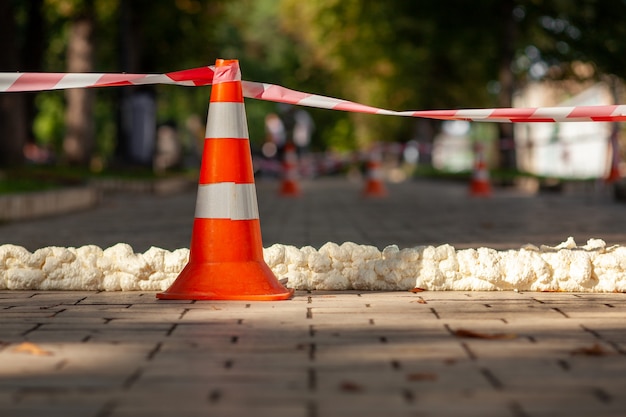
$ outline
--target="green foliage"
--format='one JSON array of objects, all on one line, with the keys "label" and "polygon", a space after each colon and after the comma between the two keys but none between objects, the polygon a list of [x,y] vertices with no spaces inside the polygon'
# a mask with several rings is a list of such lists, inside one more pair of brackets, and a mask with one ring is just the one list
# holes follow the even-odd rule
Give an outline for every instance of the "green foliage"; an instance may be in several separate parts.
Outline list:
[{"label": "green foliage", "polygon": [[[593,62],[596,69],[594,76],[613,74],[623,78],[626,65],[626,3],[622,0],[485,0],[477,3],[464,0],[431,1],[313,0],[131,0],[43,0],[46,40],[42,71],[65,71],[65,55],[71,19],[86,10],[85,6],[92,3],[95,22],[96,55],[94,68],[97,72],[120,71],[130,59],[138,72],[162,72],[213,64],[216,58],[239,58],[244,79],[280,84],[290,88],[341,98],[395,110],[482,107],[498,105],[500,64],[510,48],[514,81],[519,84],[528,79],[552,76],[565,77],[571,74],[571,63],[577,61]],[[309,109],[317,125],[313,146],[317,149],[333,148],[341,150],[364,146],[375,141],[405,141],[414,137],[414,119]],[[210,89],[157,86],[158,122],[173,121],[183,130],[191,116],[205,121]],[[34,130],[39,143],[60,148],[63,132],[64,93],[46,92],[37,95]],[[97,92],[95,115],[98,153],[105,158],[112,154],[117,140],[117,103],[119,88]],[[246,103],[251,141],[256,148],[264,141],[264,115],[276,111],[276,104],[248,99]],[[16,23],[21,30],[16,39],[23,40],[28,17],[24,3],[15,1]],[[137,45],[129,45],[123,34],[123,7],[129,8],[134,16],[130,27]],[[545,64],[551,71],[538,75],[531,71],[534,64]],[[507,27],[502,12],[513,9],[513,27]],[[507,29],[513,29],[512,43],[503,49]],[[130,57],[123,57],[122,51],[133,46]],[[193,147],[192,139],[185,135],[186,146]]]},{"label": "green foliage", "polygon": [[63,92],[51,92],[44,94],[38,94],[36,98],[36,104],[38,111],[34,121],[33,129],[38,143],[56,149],[60,149],[64,131],[64,126],[63,119],[65,107]]},{"label": "green foliage", "polygon": [[103,90],[96,91],[95,106],[94,113],[97,136],[96,148],[97,158],[105,159],[110,157],[115,151],[117,132],[117,122],[113,108],[114,110],[117,90]]},{"label": "green foliage", "polygon": [[353,125],[345,118],[341,118],[327,131],[329,147],[336,151],[349,151],[356,148],[355,137],[354,138]]},{"label": "green foliage", "polygon": [[[320,67],[328,74],[327,93],[378,107],[401,110],[410,109],[449,108],[465,104],[476,106],[491,104],[486,84],[495,77],[496,70],[492,61],[484,59],[495,51],[497,38],[490,27],[488,18],[483,14],[475,14],[475,3],[457,0],[443,4],[431,2],[383,2],[323,0],[310,1],[305,4],[296,0],[283,0],[285,26],[311,57],[301,63],[312,68]],[[374,141],[409,140],[413,120],[375,116],[349,115],[355,126],[355,142],[363,146]],[[496,1],[486,1],[482,3],[484,9],[495,8]]]},{"label": "green foliage", "polygon": [[59,186],[54,184],[49,183],[45,183],[37,179],[4,179],[0,178],[0,195],[4,194],[25,193],[23,192],[40,191],[47,190],[56,188]]}]

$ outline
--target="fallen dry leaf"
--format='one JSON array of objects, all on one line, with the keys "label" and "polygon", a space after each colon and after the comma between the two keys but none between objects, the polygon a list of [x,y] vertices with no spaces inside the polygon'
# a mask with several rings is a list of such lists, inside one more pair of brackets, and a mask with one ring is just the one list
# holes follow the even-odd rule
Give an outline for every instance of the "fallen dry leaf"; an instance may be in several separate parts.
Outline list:
[{"label": "fallen dry leaf", "polygon": [[459,329],[454,332],[454,336],[462,338],[470,338],[492,340],[497,340],[514,339],[518,337],[515,333],[482,333],[470,330],[464,329]]},{"label": "fallen dry leaf", "polygon": [[43,349],[37,345],[33,343],[29,342],[23,342],[12,349],[13,352],[24,353],[40,356],[48,356],[52,355],[52,352]]},{"label": "fallen dry leaf", "polygon": [[411,373],[406,376],[406,377],[408,381],[434,381],[438,378],[437,374],[428,372],[423,372],[425,373]]},{"label": "fallen dry leaf", "polygon": [[340,390],[344,392],[359,392],[363,391],[363,387],[360,385],[351,381],[343,381],[340,386]]},{"label": "fallen dry leaf", "polygon": [[571,355],[594,356],[605,356],[610,353],[597,343],[590,347],[583,347],[575,349],[571,351]]},{"label": "fallen dry leaf", "polygon": [[409,291],[413,293],[417,293],[426,291],[427,290],[422,288],[416,287],[410,290]]}]

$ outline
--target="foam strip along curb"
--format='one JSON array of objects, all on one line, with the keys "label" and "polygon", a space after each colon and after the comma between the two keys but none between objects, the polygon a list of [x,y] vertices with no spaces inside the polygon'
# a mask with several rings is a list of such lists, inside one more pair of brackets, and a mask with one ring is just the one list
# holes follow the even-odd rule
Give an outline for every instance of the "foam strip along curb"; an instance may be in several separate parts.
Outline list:
[{"label": "foam strip along curb", "polygon": [[[242,81],[243,94],[247,98],[311,107],[352,112],[407,117],[414,117],[444,120],[454,120],[496,122],[613,122],[626,121],[626,105],[607,105],[560,107],[514,108],[396,111],[373,107],[341,99],[312,94],[289,89],[278,85],[246,81]],[[213,65],[197,68],[160,74],[98,73],[0,73],[0,92],[46,91],[73,88],[84,88],[158,84],[166,84],[186,86],[206,86],[212,84],[216,69]],[[228,71],[223,68],[219,71]]]}]

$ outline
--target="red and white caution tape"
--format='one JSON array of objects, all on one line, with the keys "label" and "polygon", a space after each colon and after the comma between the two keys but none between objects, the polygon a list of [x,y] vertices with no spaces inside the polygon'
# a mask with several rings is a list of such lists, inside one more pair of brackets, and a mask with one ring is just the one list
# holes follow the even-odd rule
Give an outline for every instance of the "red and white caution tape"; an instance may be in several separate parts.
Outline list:
[{"label": "red and white caution tape", "polygon": [[275,85],[250,82],[243,81],[243,90],[246,97],[306,106],[353,112],[410,117],[417,117],[446,120],[482,121],[501,122],[565,122],[596,121],[607,122],[626,121],[626,105],[575,106],[571,107],[510,108],[444,110],[408,111],[394,111],[377,108],[339,99],[299,92]]},{"label": "red and white caution tape", "polygon": [[210,66],[162,74],[101,73],[0,73],[0,92],[15,92],[38,91],[56,90],[74,88],[106,87],[155,84],[171,84],[187,86],[203,86],[212,84],[215,71],[214,66]]},{"label": "red and white caution tape", "polygon": [[[296,91],[277,85],[246,81],[242,81],[244,97],[303,106],[362,113],[447,120],[502,122],[612,122],[626,121],[626,105],[613,105],[523,108],[460,109],[455,110],[394,111],[369,106],[345,100]],[[169,84],[187,86],[206,86],[212,84],[217,71],[213,65],[198,68],[162,74],[92,73],[0,73],[0,92],[46,91],[73,88],[83,88],[159,84]],[[229,78],[228,67],[220,67],[220,80]]]}]

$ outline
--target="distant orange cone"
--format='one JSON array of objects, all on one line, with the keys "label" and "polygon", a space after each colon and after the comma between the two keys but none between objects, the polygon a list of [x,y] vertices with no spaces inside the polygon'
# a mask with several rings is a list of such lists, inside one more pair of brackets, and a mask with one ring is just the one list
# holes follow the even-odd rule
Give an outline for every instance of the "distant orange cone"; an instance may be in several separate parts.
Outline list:
[{"label": "distant orange cone", "polygon": [[370,152],[368,161],[367,162],[367,178],[364,190],[363,189],[362,195],[366,197],[382,198],[387,196],[388,194],[387,190],[383,182],[382,161],[381,151],[376,148]]},{"label": "distant orange cone", "polygon": [[285,145],[283,163],[283,177],[280,190],[280,195],[288,197],[296,197],[301,194],[298,179],[298,158],[295,147],[292,143],[289,142]]},{"label": "distant orange cone", "polygon": [[478,142],[475,145],[475,156],[474,169],[470,185],[470,195],[480,197],[489,197],[491,194],[491,186],[489,178],[489,173],[485,162],[484,151],[482,143]]},{"label": "distant orange cone", "polygon": [[620,157],[619,156],[619,146],[618,135],[619,129],[618,125],[614,122],[610,138],[611,160],[611,164],[609,172],[605,180],[606,183],[612,183],[620,180],[621,176],[619,168]]},{"label": "distant orange cone", "polygon": [[238,61],[217,60],[210,102],[191,242],[189,262],[174,282],[165,292],[157,294],[158,299],[210,300],[282,300],[291,298],[293,291],[282,286],[263,259],[263,251],[247,124]]}]

